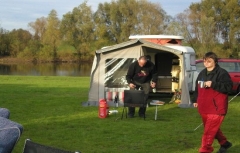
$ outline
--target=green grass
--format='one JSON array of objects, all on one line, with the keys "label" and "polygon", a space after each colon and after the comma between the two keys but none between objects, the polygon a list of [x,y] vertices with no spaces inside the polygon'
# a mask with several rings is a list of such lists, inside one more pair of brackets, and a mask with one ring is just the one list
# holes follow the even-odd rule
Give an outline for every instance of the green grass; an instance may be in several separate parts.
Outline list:
[{"label": "green grass", "polygon": [[[47,145],[56,147],[67,150],[79,150],[85,153],[100,153],[98,152],[107,153],[117,152],[136,153],[153,153],[157,152],[162,153],[197,153],[200,145],[202,132],[203,128],[201,126],[198,130],[193,131],[201,122],[201,121],[196,109],[191,108],[187,109],[180,108],[175,104],[168,104],[159,107],[158,121],[154,120],[155,107],[149,107],[147,110],[147,117],[145,121],[137,117],[132,119],[119,119],[123,108],[118,108],[119,114],[110,116],[105,119],[98,119],[98,107],[82,107],[81,103],[87,100],[90,79],[87,77],[41,77],[19,76],[0,76],[0,107],[7,107],[11,112],[10,119],[23,125],[24,131],[19,142],[15,148],[13,153],[21,153],[24,145],[24,140],[29,138],[36,142]],[[233,146],[228,153],[237,153],[240,149],[240,134],[239,115],[240,109],[239,96],[229,104],[229,112],[222,126],[222,130],[231,142],[233,142]],[[214,145],[215,150],[219,147],[215,140]],[[157,99],[164,99],[164,97],[160,97]]]}]

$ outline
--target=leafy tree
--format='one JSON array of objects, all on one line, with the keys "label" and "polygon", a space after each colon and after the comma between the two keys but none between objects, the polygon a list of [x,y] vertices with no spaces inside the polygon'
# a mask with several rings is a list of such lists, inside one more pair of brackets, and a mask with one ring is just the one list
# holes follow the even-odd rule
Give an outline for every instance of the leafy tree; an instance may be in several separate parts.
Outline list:
[{"label": "leafy tree", "polygon": [[105,39],[103,40],[109,39],[111,42],[118,43],[128,40],[129,35],[144,34],[158,34],[162,33],[166,27],[166,22],[168,17],[165,12],[160,6],[159,4],[153,3],[146,0],[116,0],[118,1],[113,1],[109,3],[105,2],[104,4],[100,3],[98,9],[94,15],[94,19],[96,23],[96,39],[98,40]]},{"label": "leafy tree", "polygon": [[[225,50],[231,49],[230,50],[232,51],[227,51],[227,53],[231,53],[231,55],[237,57],[238,55],[237,51],[239,47],[239,44],[237,40],[239,39],[239,34],[240,28],[239,30],[240,22],[240,4],[238,0],[203,0],[199,3],[195,3],[190,6],[191,14],[192,15],[196,15],[200,16],[198,22],[199,20],[198,24],[194,25],[195,28],[204,26],[206,28],[201,28],[206,31],[208,29],[208,33],[205,33],[204,37],[203,37],[205,42],[209,42],[209,40],[213,40],[211,41],[216,43],[214,44],[218,44],[223,43],[222,50],[218,51],[221,53]],[[194,21],[194,19],[190,19],[190,21]],[[212,25],[210,29],[209,24]],[[213,48],[215,47],[211,47],[209,48]],[[226,56],[230,56],[230,55],[226,55]]]},{"label": "leafy tree", "polygon": [[98,49],[104,46],[107,46],[113,44],[114,40],[113,42],[112,37],[108,28],[109,27],[111,23],[109,15],[110,5],[110,4],[106,2],[103,4],[101,3],[99,4],[97,12],[94,13],[94,22],[96,23],[96,27],[94,32],[95,40],[95,47]]},{"label": "leafy tree", "polygon": [[10,43],[9,32],[6,30],[2,28],[0,28],[0,55],[4,56],[9,55],[10,55]]},{"label": "leafy tree", "polygon": [[57,60],[63,58],[76,60],[90,59],[93,51],[102,47],[127,41],[130,35],[135,35],[139,34],[143,35],[154,34],[170,34],[181,35],[185,37],[185,42],[193,47],[197,51],[197,56],[201,57],[206,51],[212,50],[216,52],[221,56],[226,57],[240,57],[240,0],[203,0],[198,3],[192,3],[187,10],[179,14],[174,18],[168,16],[158,3],[153,3],[147,0],[114,0],[110,2],[100,3],[96,12],[92,11],[86,0],[70,12],[66,13],[60,22],[57,16],[57,12],[53,10],[49,13],[48,17],[37,18],[35,21],[28,24],[31,29],[32,34],[28,31],[20,29],[9,31],[0,28],[0,55],[10,55],[16,57],[38,57],[45,60]]},{"label": "leafy tree", "polygon": [[226,6],[227,12],[229,12],[230,17],[229,20],[230,24],[229,29],[229,43],[231,44],[231,48],[234,52],[233,51],[233,56],[238,57],[240,57],[240,1],[238,0],[228,0],[228,2]]},{"label": "leafy tree", "polygon": [[[210,50],[213,50],[219,54],[225,57],[233,56],[237,57],[238,55],[239,41],[238,43],[239,35],[240,9],[238,0],[203,0],[198,3],[193,3],[190,5],[188,10],[186,10],[182,13],[178,14],[174,21],[178,23],[175,29],[175,33],[177,28],[182,32],[177,32],[182,34],[186,39],[187,43],[191,44],[195,49],[197,51],[197,55],[201,57],[204,53]],[[174,32],[174,27],[170,29]]]},{"label": "leafy tree", "polygon": [[64,15],[61,24],[61,33],[63,41],[68,43],[76,48],[77,54],[79,59],[83,58],[88,57],[91,51],[91,45],[94,39],[94,35],[93,35],[95,26],[94,28],[93,14],[91,8],[92,7],[87,6],[87,1],[84,1],[84,2],[77,7],[76,7],[70,12]]},{"label": "leafy tree", "polygon": [[35,22],[30,22],[28,25],[34,33],[34,38],[35,40],[39,40],[42,41],[42,38],[45,31],[46,30],[47,20],[45,17],[40,17],[42,18],[37,18]]},{"label": "leafy tree", "polygon": [[40,54],[40,55],[44,55],[44,57],[50,57],[54,59],[58,58],[57,57],[57,48],[60,43],[61,39],[60,38],[60,21],[57,16],[57,12],[54,10],[52,10],[49,14],[47,18],[47,23],[45,32],[43,34],[42,39],[43,49],[40,51],[45,52]]},{"label": "leafy tree", "polygon": [[24,58],[30,60],[37,60],[37,56],[39,52],[42,45],[41,45],[40,41],[34,39],[30,39],[32,40],[29,40],[28,44],[23,51],[20,52],[17,57]]},{"label": "leafy tree", "polygon": [[28,46],[28,42],[32,39],[32,36],[30,32],[26,30],[20,29],[16,29],[12,30],[9,34],[10,43],[10,47],[9,52],[11,56],[15,57]]}]

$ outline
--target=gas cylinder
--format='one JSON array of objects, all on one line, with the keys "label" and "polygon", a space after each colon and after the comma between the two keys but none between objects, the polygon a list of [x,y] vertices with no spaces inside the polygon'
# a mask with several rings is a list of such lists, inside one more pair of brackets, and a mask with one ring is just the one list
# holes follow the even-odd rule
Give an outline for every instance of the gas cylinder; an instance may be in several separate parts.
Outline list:
[{"label": "gas cylinder", "polygon": [[105,99],[100,99],[99,102],[99,118],[106,118],[108,115],[109,108],[107,103]]}]

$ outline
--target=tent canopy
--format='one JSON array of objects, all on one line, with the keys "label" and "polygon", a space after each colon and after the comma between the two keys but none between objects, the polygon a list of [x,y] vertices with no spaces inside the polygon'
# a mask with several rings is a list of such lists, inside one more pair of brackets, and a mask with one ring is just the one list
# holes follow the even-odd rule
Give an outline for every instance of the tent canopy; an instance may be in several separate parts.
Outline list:
[{"label": "tent canopy", "polygon": [[[107,99],[109,105],[115,105],[114,102],[116,95],[118,96],[120,103],[118,104],[123,105],[123,91],[129,89],[125,78],[129,65],[138,59],[141,55],[149,55],[152,57],[152,61],[159,69],[166,68],[165,74],[160,74],[163,70],[159,70],[159,90],[164,91],[164,90],[172,92],[172,86],[173,86],[171,73],[172,65],[173,61],[177,61],[178,66],[179,70],[179,81],[175,87],[182,90],[181,104],[188,105],[190,100],[189,95],[187,82],[185,80],[186,75],[185,72],[185,61],[184,54],[189,54],[184,50],[182,46],[176,47],[173,44],[173,47],[165,46],[154,43],[140,39],[136,39],[112,46],[108,46],[96,51],[91,72],[91,77],[90,88],[89,92],[88,101],[85,105],[90,106],[88,105],[98,106],[98,100],[103,98]],[[164,85],[167,81],[169,83]]]}]

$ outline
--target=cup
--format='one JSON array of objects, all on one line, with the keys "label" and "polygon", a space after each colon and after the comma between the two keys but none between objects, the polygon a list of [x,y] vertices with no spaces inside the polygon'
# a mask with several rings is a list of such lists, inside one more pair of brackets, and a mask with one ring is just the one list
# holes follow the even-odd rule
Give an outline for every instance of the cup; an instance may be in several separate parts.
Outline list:
[{"label": "cup", "polygon": [[205,82],[203,81],[198,81],[199,86],[200,88],[204,88],[205,86]]}]

